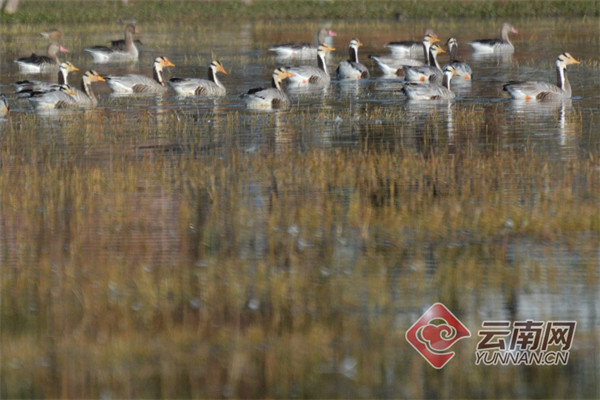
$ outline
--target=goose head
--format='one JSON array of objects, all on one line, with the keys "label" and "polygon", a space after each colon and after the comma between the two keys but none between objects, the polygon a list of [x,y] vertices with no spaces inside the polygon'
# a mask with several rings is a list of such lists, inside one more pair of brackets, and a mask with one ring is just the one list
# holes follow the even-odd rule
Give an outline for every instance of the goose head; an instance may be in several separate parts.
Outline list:
[{"label": "goose head", "polygon": [[159,71],[161,71],[166,67],[172,67],[176,66],[166,57],[162,56],[156,58],[153,64],[155,69]]},{"label": "goose head", "polygon": [[459,76],[459,75],[453,66],[447,65],[442,69],[443,74],[446,76],[450,79],[455,76]]},{"label": "goose head", "polygon": [[272,82],[274,87],[280,90],[281,90],[281,82],[286,79],[295,75],[291,73],[281,66],[280,68],[275,69],[272,76]]},{"label": "goose head", "polygon": [[333,37],[337,36],[336,32],[330,29],[322,27],[318,32],[317,35],[317,40],[319,44],[325,43],[327,37]]},{"label": "goose head", "polygon": [[70,85],[66,84],[61,84],[59,90],[67,94],[72,96],[76,95],[76,91]]},{"label": "goose head", "polygon": [[127,24],[125,28],[125,31],[126,33],[139,34],[140,32],[136,26],[132,24]]},{"label": "goose head", "polygon": [[508,22],[504,22],[501,29],[501,33],[502,37],[504,37],[508,35],[508,33],[511,33],[518,34],[518,30]]},{"label": "goose head", "polygon": [[84,73],[84,74],[82,78],[83,79],[89,82],[104,82],[105,78],[100,75],[97,71],[93,70],[89,70]]},{"label": "goose head", "polygon": [[446,53],[446,52],[439,44],[435,43],[431,45],[430,51],[434,56],[434,57],[438,55],[439,54]]},{"label": "goose head", "polygon": [[70,62],[68,61],[64,61],[66,62],[62,62],[59,67],[61,71],[65,72],[66,73],[77,71],[79,71],[79,69]]},{"label": "goose head", "polygon": [[217,60],[213,60],[211,63],[209,68],[216,74],[218,72],[220,72],[226,75],[228,74],[226,70],[224,68],[221,62]]},{"label": "goose head", "polygon": [[573,56],[566,52],[559,55],[556,61],[556,66],[560,68],[563,67],[567,68],[565,67],[568,65],[576,65],[580,64],[580,61],[576,60]]},{"label": "goose head", "polygon": [[456,38],[452,37],[447,40],[446,45],[448,49],[448,52],[452,52],[452,49],[458,47],[458,44]]},{"label": "goose head", "polygon": [[437,35],[431,31],[432,32],[429,32],[425,33],[423,40],[423,44],[428,45],[430,45],[434,43],[440,42],[440,40]]},{"label": "goose head", "polygon": [[349,47],[355,51],[357,51],[359,47],[361,47],[363,44],[357,39],[352,39],[350,42]]}]

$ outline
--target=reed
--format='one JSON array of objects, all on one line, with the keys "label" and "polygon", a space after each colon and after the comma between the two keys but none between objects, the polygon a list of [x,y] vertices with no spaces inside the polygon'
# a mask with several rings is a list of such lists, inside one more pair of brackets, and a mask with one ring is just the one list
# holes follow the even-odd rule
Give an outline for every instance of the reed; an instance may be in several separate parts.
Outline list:
[{"label": "reed", "polygon": [[[578,247],[588,290],[598,285],[596,240],[600,232],[599,183],[596,157],[553,162],[532,147],[483,153],[474,139],[446,145],[437,141],[432,115],[430,137],[438,149],[425,152],[407,142],[373,138],[375,130],[358,137],[358,147],[297,151],[282,135],[257,151],[240,151],[234,132],[247,121],[235,112],[217,122],[228,128],[221,137],[202,137],[190,114],[170,115],[163,121],[141,111],[135,139],[124,135],[128,128],[117,118],[95,114],[58,119],[61,134],[42,136],[32,130],[38,116],[25,115],[2,131],[0,180],[2,212],[2,390],[5,397],[218,397],[352,396],[360,392],[372,397],[403,394],[409,397],[431,395],[420,382],[432,380],[418,355],[404,345],[403,333],[417,307],[437,286],[440,300],[459,310],[469,310],[476,302],[469,296],[458,298],[456,293],[498,292],[507,303],[511,293],[539,281],[554,291],[567,276],[551,263],[531,264],[529,257],[506,259],[507,247],[526,241]],[[439,396],[480,396],[503,393],[503,381],[524,379],[512,367],[498,372],[489,393],[479,391],[485,378],[466,356],[458,357],[446,383],[436,386]],[[466,108],[456,118],[480,131],[485,123],[480,110]],[[552,373],[539,372],[552,390],[541,395],[569,394],[569,383],[552,382]],[[336,117],[325,110],[306,110],[297,121]],[[287,114],[261,116],[265,124],[285,126]],[[378,112],[365,119],[385,123],[393,117]],[[168,135],[157,134],[156,126],[171,126]],[[571,359],[586,357],[575,350]]]}]

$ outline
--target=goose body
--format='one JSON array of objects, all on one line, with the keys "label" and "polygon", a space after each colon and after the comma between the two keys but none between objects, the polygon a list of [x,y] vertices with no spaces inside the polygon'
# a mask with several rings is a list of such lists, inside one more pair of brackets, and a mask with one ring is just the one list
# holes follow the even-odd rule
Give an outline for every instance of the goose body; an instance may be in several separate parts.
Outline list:
[{"label": "goose body", "polygon": [[336,49],[326,44],[321,44],[318,49],[317,56],[318,67],[310,66],[299,66],[287,68],[287,71],[293,75],[287,79],[288,87],[307,87],[316,86],[321,87],[330,84],[330,77],[325,59],[328,53]]},{"label": "goose body", "polygon": [[457,59],[458,44],[456,38],[450,37],[447,42],[448,52],[450,56],[450,62],[446,65],[451,65],[455,69],[457,74],[465,80],[469,80],[472,79],[472,70],[470,66],[466,63]]},{"label": "goose body", "polygon": [[226,75],[227,73],[220,61],[216,60],[213,60],[210,65],[208,71],[208,79],[190,78],[171,78],[168,83],[178,95],[185,96],[198,96],[213,97],[224,96],[226,93],[226,88],[220,81],[217,76],[217,73],[222,73]]},{"label": "goose body", "polygon": [[332,37],[336,37],[336,34],[332,29],[322,28],[316,33],[315,44],[295,42],[280,44],[269,48],[269,51],[275,52],[278,59],[302,59],[307,60],[314,59],[317,55],[318,46],[324,43],[332,46]]},{"label": "goose body", "polygon": [[386,44],[386,46],[391,52],[391,56],[395,58],[404,59],[408,58],[411,59],[418,59],[422,57],[427,61],[429,50],[429,46],[433,43],[439,40],[437,34],[431,29],[426,29],[423,40],[422,42],[414,41],[397,41]]},{"label": "goose body", "polygon": [[34,53],[27,57],[23,57],[14,61],[18,64],[21,73],[39,73],[51,71],[57,69],[60,63],[58,56],[58,52],[68,52],[68,50],[61,45],[55,42],[53,42],[48,45],[47,51],[47,55],[38,55]]},{"label": "goose body", "polygon": [[26,80],[18,81],[13,84],[15,91],[19,97],[28,97],[36,93],[41,93],[51,91],[59,90],[61,85],[68,84],[68,73],[80,70],[71,63],[67,61],[68,62],[62,62],[59,67],[58,78],[57,82],[53,82],[32,80]]},{"label": "goose body", "polygon": [[402,90],[409,99],[414,100],[435,100],[446,99],[446,100],[455,98],[454,92],[452,92],[450,84],[452,77],[457,75],[453,66],[445,66],[443,70],[443,80],[441,85],[437,82],[432,82],[427,84],[423,84],[407,82],[403,87]]},{"label": "goose body", "polygon": [[255,109],[281,109],[288,108],[290,104],[290,101],[287,95],[283,90],[281,85],[283,80],[290,78],[293,75],[284,68],[278,68],[273,72],[272,79],[272,88],[258,88],[252,89],[242,96],[248,108]]},{"label": "goose body", "polygon": [[357,80],[365,78],[369,78],[369,71],[364,65],[359,62],[358,53],[358,48],[363,44],[357,39],[351,39],[349,47],[349,59],[341,62],[338,66],[336,72],[337,78],[340,80]]},{"label": "goose body", "polygon": [[114,47],[100,46],[95,46],[84,48],[84,50],[92,55],[94,63],[126,62],[138,61],[139,52],[132,35],[140,32],[133,24],[128,24],[125,29],[124,39],[121,45],[118,41]]},{"label": "goose body", "polygon": [[509,38],[509,33],[513,33],[517,34],[518,32],[511,24],[505,22],[501,28],[501,34],[499,39],[482,39],[473,41],[469,43],[474,52],[482,54],[510,54],[514,53],[514,47]]},{"label": "goose body", "polygon": [[433,61],[433,65],[425,65],[417,67],[405,67],[405,79],[409,82],[430,82],[435,81],[439,82],[442,80],[443,74],[437,59],[437,55],[441,53],[447,53],[436,43],[431,46],[430,51],[430,57]]},{"label": "goose body", "polygon": [[373,60],[378,66],[382,72],[385,77],[403,77],[405,74],[404,67],[409,66],[421,66],[425,64],[423,62],[415,59],[405,58],[407,59],[399,59],[392,56],[382,56],[370,55],[369,58]]},{"label": "goose body", "polygon": [[109,87],[113,93],[120,94],[152,94],[163,93],[168,89],[163,78],[163,69],[166,67],[173,67],[174,65],[165,57],[157,57],[153,64],[153,78],[143,75],[138,74],[116,75],[108,75],[104,77]]},{"label": "goose body", "polygon": [[581,63],[568,53],[561,53],[556,60],[556,64],[558,79],[558,86],[547,82],[539,81],[511,82],[503,86],[503,89],[509,93],[512,98],[528,101],[533,99],[542,101],[545,100],[555,100],[570,99],[572,95],[572,89],[567,77],[566,69],[568,65],[576,65]]}]

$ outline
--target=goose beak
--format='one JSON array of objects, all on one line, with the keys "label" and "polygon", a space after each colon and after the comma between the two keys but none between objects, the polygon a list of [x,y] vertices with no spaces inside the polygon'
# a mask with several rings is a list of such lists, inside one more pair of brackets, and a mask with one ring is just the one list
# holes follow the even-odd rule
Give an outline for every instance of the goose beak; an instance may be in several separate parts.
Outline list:
[{"label": "goose beak", "polygon": [[72,66],[71,69],[71,71],[79,71],[79,68],[75,66]]},{"label": "goose beak", "polygon": [[574,58],[572,58],[571,61],[573,64],[578,65],[581,63],[580,61]]},{"label": "goose beak", "polygon": [[97,77],[97,81],[103,82],[107,81],[102,76],[98,75]]},{"label": "goose beak", "polygon": [[225,71],[224,67],[221,66],[220,65],[218,70],[225,75],[227,75],[228,74],[226,70]]},{"label": "goose beak", "polygon": [[331,30],[329,30],[328,34],[333,37],[337,36],[337,33],[335,31]]},{"label": "goose beak", "polygon": [[165,57],[163,64],[164,67],[173,67],[175,66],[170,60]]},{"label": "goose beak", "polygon": [[519,33],[517,29],[513,27],[511,27],[511,32],[517,34]]},{"label": "goose beak", "polygon": [[287,71],[286,70],[285,78],[293,77],[294,75],[294,74]]},{"label": "goose beak", "polygon": [[438,53],[447,53],[443,48],[439,48]]},{"label": "goose beak", "polygon": [[59,51],[65,53],[70,51],[66,48],[62,46],[60,46],[59,49]]}]

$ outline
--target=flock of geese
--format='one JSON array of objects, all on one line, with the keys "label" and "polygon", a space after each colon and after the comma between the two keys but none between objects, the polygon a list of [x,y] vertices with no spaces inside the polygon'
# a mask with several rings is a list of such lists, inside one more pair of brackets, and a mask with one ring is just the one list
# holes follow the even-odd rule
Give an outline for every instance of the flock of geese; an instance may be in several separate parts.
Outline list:
[{"label": "flock of geese", "polygon": [[[30,74],[58,71],[57,82],[24,80],[13,83],[17,97],[27,97],[35,109],[91,108],[97,106],[97,99],[92,89],[93,82],[105,82],[114,94],[166,93],[170,88],[180,96],[218,97],[226,95],[226,89],[219,79],[218,74],[228,75],[220,60],[213,60],[209,66],[207,79],[193,78],[173,78],[167,81],[163,77],[163,69],[175,66],[167,57],[161,56],[154,60],[152,77],[139,74],[115,75],[101,75],[94,70],[88,70],[82,75],[80,88],[76,89],[68,83],[68,74],[79,70],[71,62],[59,62],[58,53],[69,51],[58,43],[63,34],[58,30],[41,33],[50,40],[46,55],[33,55],[15,60],[21,72]],[[368,56],[376,63],[384,77],[403,78],[402,91],[408,99],[421,100],[451,99],[455,97],[451,87],[452,79],[470,80],[473,76],[471,67],[456,58],[458,43],[452,36],[446,43],[448,51],[444,50],[436,33],[429,29],[425,33],[422,41],[391,42],[386,45],[390,52],[387,56]],[[317,65],[304,65],[276,68],[272,73],[272,87],[251,89],[242,96],[248,108],[263,109],[277,109],[289,107],[290,101],[286,93],[286,88],[322,88],[328,86],[331,81],[326,59],[334,49],[332,39],[336,34],[332,30],[323,28],[317,32],[316,45],[305,43],[288,43],[274,46],[268,49],[276,54],[276,59],[280,62],[292,59],[307,61],[316,59]],[[571,89],[566,72],[566,66],[581,63],[568,53],[561,53],[556,60],[558,79],[557,85],[540,81],[510,82],[504,85],[503,89],[516,99],[537,101],[566,99],[571,97]],[[125,28],[124,39],[112,41],[110,46],[94,46],[84,48],[96,64],[119,63],[137,61],[139,57],[138,42],[132,36],[140,31],[133,25],[129,23]],[[503,23],[499,38],[476,40],[469,43],[475,54],[512,54],[515,48],[509,39],[509,33],[519,33],[510,23]],[[358,39],[352,39],[349,44],[349,58],[339,63],[335,72],[338,80],[357,80],[369,78],[369,69],[359,61],[358,49],[363,45]],[[2,114],[9,112],[6,98],[0,94],[0,110]],[[449,53],[450,62],[442,67],[439,63],[438,54]]]}]

